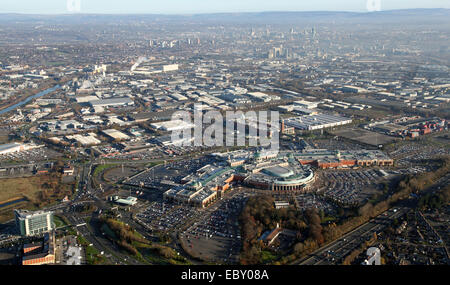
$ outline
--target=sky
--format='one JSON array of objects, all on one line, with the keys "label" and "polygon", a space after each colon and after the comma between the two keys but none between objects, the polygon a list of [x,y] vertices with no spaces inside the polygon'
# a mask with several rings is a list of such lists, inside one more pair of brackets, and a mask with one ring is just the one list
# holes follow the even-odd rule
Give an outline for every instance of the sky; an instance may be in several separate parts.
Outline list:
[{"label": "sky", "polygon": [[133,14],[183,14],[206,13],[229,12],[252,12],[275,11],[347,11],[364,12],[376,10],[412,9],[415,8],[446,8],[450,9],[450,0],[0,0],[0,13],[54,14],[75,13]]}]

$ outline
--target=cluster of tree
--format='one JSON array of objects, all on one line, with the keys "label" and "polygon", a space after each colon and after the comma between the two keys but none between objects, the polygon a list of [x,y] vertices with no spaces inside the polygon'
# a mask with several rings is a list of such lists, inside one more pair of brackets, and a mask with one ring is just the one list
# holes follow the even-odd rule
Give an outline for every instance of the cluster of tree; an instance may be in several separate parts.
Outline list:
[{"label": "cluster of tree", "polygon": [[431,210],[437,209],[438,210],[449,203],[450,199],[450,185],[447,185],[441,192],[432,194],[433,193],[429,193],[421,197],[418,202],[418,208],[422,210],[430,209]]},{"label": "cluster of tree", "polygon": [[178,257],[175,251],[171,248],[164,246],[155,244],[155,245],[152,246],[152,250],[157,254],[167,259],[178,259]]},{"label": "cluster of tree", "polygon": [[135,230],[130,226],[120,221],[115,220],[111,218],[106,218],[102,217],[101,220],[103,222],[113,231],[120,241],[126,241],[127,243],[131,243],[134,241],[142,243],[148,243],[148,241],[136,234]]},{"label": "cluster of tree", "polygon": [[308,236],[310,237],[320,245],[322,245],[324,242],[323,229],[321,225],[321,219],[316,208],[312,208],[314,209],[309,209],[305,211],[305,215],[307,219],[308,222],[309,234]]},{"label": "cluster of tree", "polygon": [[118,245],[133,255],[139,258],[144,258],[139,250],[141,248],[145,248],[145,250],[149,250],[162,257],[168,260],[170,264],[175,264],[178,262],[186,262],[185,258],[178,256],[176,252],[172,248],[158,244],[155,244],[147,240],[141,236],[130,226],[120,221],[110,218],[104,216],[100,218],[100,221],[108,226],[112,230],[115,235],[117,239],[115,241]]},{"label": "cluster of tree", "polygon": [[148,241],[136,234],[135,230],[132,227],[114,219],[105,217],[100,217],[100,221],[108,226],[113,232],[117,238],[115,241],[117,244],[130,253],[134,255],[138,255],[138,250],[133,246],[133,242],[137,242],[146,244],[150,243]]},{"label": "cluster of tree", "polygon": [[[325,240],[323,230],[321,223],[322,219],[320,213],[317,209],[306,210],[305,212],[299,211],[292,207],[279,209],[275,209],[274,204],[274,200],[271,196],[265,195],[250,197],[240,216],[241,229],[243,240],[243,245],[241,255],[241,264],[262,264],[262,251],[264,244],[259,239],[264,232],[272,230],[276,227],[277,223],[283,228],[297,231],[296,239],[299,243],[295,246],[295,251],[302,252],[311,250],[322,244]],[[288,258],[284,258],[276,263],[280,264],[288,262]]]}]

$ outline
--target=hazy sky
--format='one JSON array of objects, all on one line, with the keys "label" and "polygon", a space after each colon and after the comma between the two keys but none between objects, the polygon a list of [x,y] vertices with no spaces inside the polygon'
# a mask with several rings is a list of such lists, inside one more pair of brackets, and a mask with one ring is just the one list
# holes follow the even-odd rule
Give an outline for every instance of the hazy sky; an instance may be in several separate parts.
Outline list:
[{"label": "hazy sky", "polygon": [[[418,8],[450,8],[450,0],[0,0],[0,13],[20,13],[53,14],[68,13],[74,10],[68,8],[67,2],[80,2],[80,13],[137,13],[160,14],[181,14],[200,13],[223,12],[248,12],[271,11],[367,11],[367,2],[375,3],[378,1],[382,10]],[[77,10],[77,4],[68,7],[73,7]],[[373,7],[373,4],[368,6]]]}]

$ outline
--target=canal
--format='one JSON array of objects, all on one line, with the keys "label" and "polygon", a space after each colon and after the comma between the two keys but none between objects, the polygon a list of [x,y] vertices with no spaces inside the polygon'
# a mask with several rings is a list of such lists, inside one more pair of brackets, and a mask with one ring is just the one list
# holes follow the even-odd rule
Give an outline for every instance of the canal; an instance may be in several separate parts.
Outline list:
[{"label": "canal", "polygon": [[34,95],[30,96],[24,100],[18,103],[0,111],[0,115],[1,115],[16,109],[21,106],[26,104],[32,100],[46,95],[62,87],[59,85],[57,85],[53,87],[42,91]]}]

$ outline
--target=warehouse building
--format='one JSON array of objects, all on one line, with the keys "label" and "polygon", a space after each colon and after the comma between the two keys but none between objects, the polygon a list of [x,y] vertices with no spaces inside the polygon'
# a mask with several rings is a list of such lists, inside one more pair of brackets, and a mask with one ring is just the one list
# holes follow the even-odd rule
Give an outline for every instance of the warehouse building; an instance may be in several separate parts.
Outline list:
[{"label": "warehouse building", "polygon": [[156,129],[158,130],[167,131],[174,131],[178,130],[191,129],[195,127],[195,125],[191,123],[186,122],[182,120],[173,120],[164,122],[156,123],[152,123],[151,126]]},{"label": "warehouse building", "polygon": [[0,155],[2,155],[19,152],[29,150],[35,148],[36,146],[29,145],[17,143],[8,143],[10,144],[6,144],[0,145]]},{"label": "warehouse building", "polygon": [[109,129],[107,130],[103,130],[102,132],[107,136],[113,139],[114,140],[119,140],[117,141],[123,140],[127,140],[131,138],[127,135],[117,130],[113,129]]},{"label": "warehouse building", "polygon": [[343,117],[324,114],[316,114],[318,115],[302,116],[292,118],[285,120],[285,125],[293,127],[297,129],[310,131],[339,126],[352,123],[351,119]]},{"label": "warehouse building", "polygon": [[321,102],[314,102],[303,100],[299,100],[301,101],[296,101],[294,102],[294,106],[298,106],[307,109],[314,109],[318,107],[318,104]]},{"label": "warehouse building", "polygon": [[96,138],[96,134],[92,133],[88,133],[86,134],[79,134],[66,136],[66,139],[70,141],[75,141],[79,144],[83,146],[96,145],[100,144],[101,142],[100,140]]},{"label": "warehouse building", "polygon": [[104,107],[113,107],[126,106],[130,106],[134,105],[134,101],[127,97],[121,97],[119,98],[114,98],[104,99],[89,101],[89,102],[93,108]]}]

